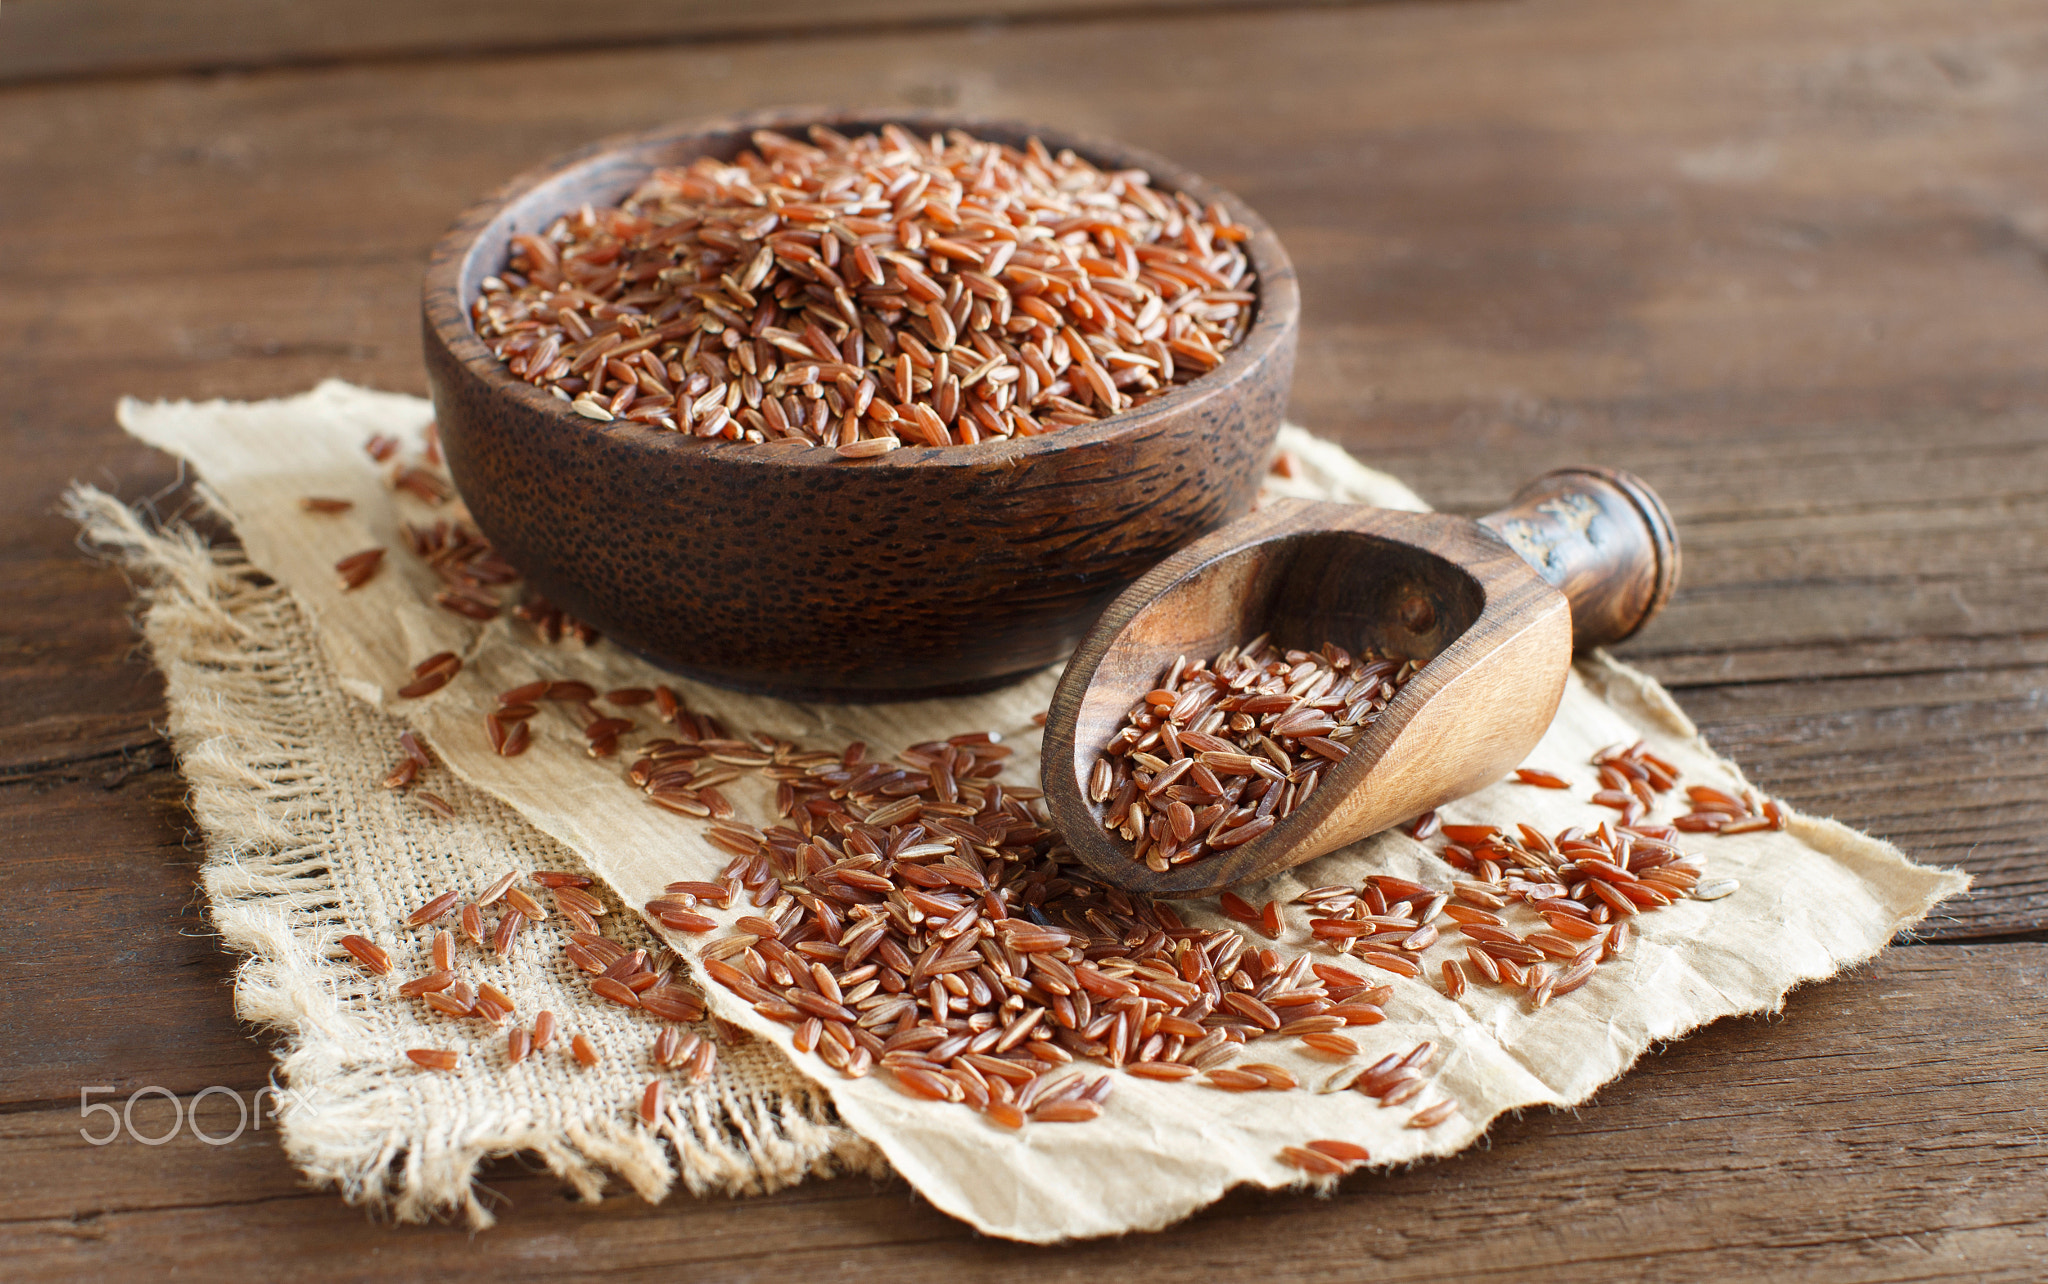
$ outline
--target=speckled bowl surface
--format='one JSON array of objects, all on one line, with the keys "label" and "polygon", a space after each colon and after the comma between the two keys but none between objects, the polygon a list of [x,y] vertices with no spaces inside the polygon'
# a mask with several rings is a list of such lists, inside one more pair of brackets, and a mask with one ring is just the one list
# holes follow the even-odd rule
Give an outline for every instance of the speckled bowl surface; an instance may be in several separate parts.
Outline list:
[{"label": "speckled bowl surface", "polygon": [[[426,362],[447,463],[478,526],[540,593],[613,639],[684,675],[730,687],[793,698],[872,701],[960,693],[995,686],[1062,659],[1113,595],[1174,549],[1247,510],[1270,455],[1291,379],[1300,304],[1293,269],[1271,229],[1237,198],[1154,156],[1118,144],[1012,122],[896,114],[764,113],[654,131],[590,146],[524,174],[466,213],[433,250],[422,298]],[[1252,328],[1217,369],[1130,412],[1044,436],[941,448],[905,448],[870,460],[843,460],[829,449],[711,442],[630,422],[596,423],[510,373],[473,332],[469,311],[484,278],[503,267],[511,234],[540,230],[583,203],[617,204],[655,167],[736,154],[759,127],[795,132],[817,121],[852,134],[895,120],[921,133],[952,127],[1016,145],[1033,135],[1106,167],[1146,169],[1157,186],[1221,204],[1247,228],[1258,297]]]}]

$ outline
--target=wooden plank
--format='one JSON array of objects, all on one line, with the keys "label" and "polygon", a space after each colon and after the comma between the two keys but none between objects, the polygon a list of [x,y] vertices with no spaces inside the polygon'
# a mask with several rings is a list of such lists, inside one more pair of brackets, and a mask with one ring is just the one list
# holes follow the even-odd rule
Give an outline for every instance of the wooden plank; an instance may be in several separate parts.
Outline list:
[{"label": "wooden plank", "polygon": [[1671,652],[1651,655],[1635,649],[1624,653],[1627,659],[1655,673],[1669,688],[1689,692],[1691,688],[1745,682],[1778,682],[1822,673],[1842,676],[1915,675],[2048,664],[2048,634],[2018,633],[1988,638],[1923,637],[1747,646],[1716,653]]},{"label": "wooden plank", "polygon": [[852,8],[825,0],[774,0],[738,6],[702,0],[610,0],[602,13],[534,0],[458,0],[422,6],[397,0],[357,0],[349,4],[279,4],[271,0],[200,0],[169,7],[128,0],[12,0],[0,14],[0,83],[101,75],[153,74],[325,63],[343,60],[497,55],[681,42],[697,44],[776,36],[804,38],[832,32],[890,30],[925,26],[1086,18],[1100,11],[1158,13],[1252,7],[1279,0],[955,0],[882,0]]},{"label": "wooden plank", "polygon": [[[906,102],[950,93],[962,108],[1060,115],[1157,145],[1238,186],[1280,223],[1303,266],[1311,308],[1296,409],[1455,508],[1497,502],[1520,473],[1591,455],[1636,467],[1666,489],[1696,551],[1687,583],[1774,587],[1795,601],[1725,602],[1687,593],[1636,654],[1807,647],[1870,640],[1868,619],[1897,620],[1891,636],[2040,632],[2039,596],[1933,584],[1917,566],[1868,598],[1870,569],[1905,548],[1962,565],[1996,539],[1988,521],[2043,464],[2038,357],[2011,338],[2041,324],[2023,238],[1997,232],[2034,206],[2041,139],[2012,127],[2043,82],[2020,23],[1985,8],[1961,51],[1945,9],[1814,6],[1793,17],[1744,8],[1657,18],[1588,5],[1317,13],[1169,24],[1097,22],[1078,40],[1063,28],[822,40],[809,45],[561,56],[537,86],[525,64],[374,68],[210,83],[152,82],[36,101],[8,123],[25,140],[18,283],[38,304],[0,321],[33,367],[22,399],[95,415],[105,336],[117,335],[132,388],[154,392],[271,391],[307,370],[337,368],[393,386],[418,387],[409,312],[419,252],[462,199],[541,153],[610,129],[767,100],[784,67],[823,97],[857,95],[885,62]],[[1242,73],[1206,86],[1202,113],[1147,90],[1228,46]],[[1289,83],[1284,148],[1215,120],[1253,120],[1268,83]],[[1990,99],[1922,79],[1953,63],[2009,86]],[[1749,154],[1726,144],[1789,112],[1800,129]],[[1938,129],[1901,133],[1902,104],[1951,122],[1967,146]],[[1744,634],[1755,614],[1802,627],[1769,639]],[[1544,72],[1515,74],[1528,40],[1541,40]],[[1739,533],[1765,514],[1779,521],[1766,543]],[[2005,558],[2038,555],[2027,525]],[[1807,164],[1849,149],[1860,166]],[[1661,51],[1680,34],[1693,41],[1682,60]],[[1734,515],[1736,534],[1717,544],[1712,526]],[[1804,555],[1846,544],[1828,565]],[[112,120],[152,122],[123,136]]]},{"label": "wooden plank", "polygon": [[[88,1146],[76,1136],[79,1084],[256,1087],[268,1061],[230,1015],[227,960],[202,933],[177,779],[161,764],[155,679],[128,657],[120,576],[80,562],[50,505],[71,476],[150,495],[176,471],[111,428],[112,395],[257,396],[296,391],[328,373],[419,391],[414,301],[424,249],[462,203],[531,160],[604,132],[798,97],[1032,115],[1150,145],[1237,189],[1276,222],[1302,269],[1308,314],[1295,413],[1461,512],[1492,508],[1529,472],[1582,459],[1636,468],[1672,500],[1692,555],[1680,600],[1624,653],[1676,684],[1709,735],[1774,792],[1978,870],[1988,887],[1938,932],[2018,931],[2048,923],[2041,874],[2047,411],[2039,210],[2048,207],[2048,50],[2026,5],[1548,2],[1176,17],[1130,5],[1087,22],[887,31],[813,28],[805,40],[666,45],[493,61],[409,61],[278,74],[18,86],[0,95],[1,208],[0,425],[14,503],[0,512],[0,708],[1,829],[20,884],[0,920],[10,994],[0,1025],[0,1248],[25,1278],[222,1272],[291,1277],[624,1270],[752,1279],[887,1272],[913,1281],[1058,1275],[1374,1277],[2037,1279],[2045,1225],[2042,944],[1900,949],[1857,978],[1795,995],[1782,1022],[1726,1022],[1646,1062],[1582,1113],[1501,1123],[1488,1150],[1394,1176],[1352,1178],[1331,1201],[1246,1193],[1167,1235],[1039,1253],[975,1238],[890,1184],[817,1183],[765,1200],[571,1206],[548,1180],[502,1164],[489,1181],[514,1199],[505,1228],[475,1240],[447,1227],[371,1231],[333,1196],[301,1192],[268,1134],[229,1145]],[[24,47],[14,22],[50,0],[0,5],[0,64]]]},{"label": "wooden plank", "polygon": [[0,787],[0,849],[8,853],[9,895],[0,898],[0,975],[7,977],[8,1001],[0,1006],[0,1099],[13,1108],[23,1103],[76,1101],[81,1084],[114,1084],[124,1093],[152,1083],[186,1094],[217,1082],[249,1091],[267,1082],[271,1059],[234,1021],[228,989],[235,963],[214,938],[195,884],[199,853],[186,845],[191,821],[183,806],[184,784],[161,746],[146,754],[88,760],[63,777],[51,773]]},{"label": "wooden plank", "polygon": [[2048,665],[1976,671],[1713,687],[1687,692],[1683,703],[1716,747],[1744,764],[1758,787],[1785,797],[1803,810],[1836,818],[1894,841],[1921,859],[1965,868],[1978,879],[1969,896],[1943,905],[1921,930],[1927,938],[1947,939],[2040,930],[2048,920],[2048,865],[2041,860],[2040,832],[2048,821],[2048,763],[2042,753],[2041,692],[2048,687]]},{"label": "wooden plank", "polygon": [[0,665],[0,703],[9,713],[0,731],[0,783],[41,769],[108,758],[101,770],[119,766],[122,755],[147,755],[164,743],[153,722],[162,706],[162,682],[140,647],[130,619],[130,588],[119,575],[67,551],[56,555],[0,557],[0,599],[10,602],[7,663]]},{"label": "wooden plank", "polygon": [[[0,426],[20,493],[51,497],[72,476],[147,495],[174,479],[172,466],[112,430],[112,395],[257,396],[298,391],[326,373],[420,391],[414,300],[423,250],[463,201],[541,155],[608,131],[775,101],[795,82],[820,99],[884,98],[1054,119],[1152,145],[1235,187],[1277,222],[1302,271],[1309,310],[1295,412],[1455,510],[1484,511],[1541,468],[1587,459],[1637,468],[1671,500],[1690,557],[1670,612],[1621,653],[1682,686],[2036,669],[2048,660],[2048,383],[2036,343],[2048,314],[2024,228],[2048,199],[2048,139],[2022,124],[2048,105],[2048,60],[2029,7],[1829,4],[1646,7],[1589,3],[1425,6],[889,34],[229,77],[55,86],[0,96],[0,157],[14,176],[0,231],[18,252],[2,264]],[[2024,762],[2043,725],[2022,678],[1951,686],[1938,712],[1900,713],[1880,686],[1814,687],[1828,730],[1848,759],[1814,761],[1820,743],[1701,690],[1687,704],[1771,788],[1983,873],[1987,888],[1945,932],[2038,928],[2039,778]],[[30,714],[0,730],[0,772],[149,745],[154,679],[127,657],[119,576],[78,564],[66,523],[40,508],[0,515],[0,587],[22,604],[0,697]],[[1932,743],[1964,765],[1968,795],[1884,788]],[[1996,756],[1968,749],[1977,725],[2002,727]]]},{"label": "wooden plank", "polygon": [[[2048,574],[2048,435],[2040,421],[1964,415],[1935,433],[1914,422],[1870,429],[1850,423],[1700,433],[1695,439],[1632,445],[1632,466],[1660,482],[1675,511],[1686,558],[1680,591],[1664,615],[1624,649],[1631,658],[1681,661],[1671,676],[1702,682],[1759,681],[1842,672],[1916,672],[1957,667],[1950,653],[1999,664],[2037,652],[2029,641],[2048,627],[2040,584]],[[1477,511],[1488,503],[1471,492],[1484,482],[1470,475],[1450,479],[1447,506]],[[1767,637],[1758,635],[1757,619],[1769,620]]]},{"label": "wooden plank", "polygon": [[[397,1254],[407,1274],[518,1278],[571,1271],[692,1273],[738,1280],[886,1273],[909,1284],[955,1280],[1236,1278],[1433,1280],[1564,1275],[1589,1281],[1716,1281],[1804,1274],[1827,1280],[2034,1280],[2048,1224],[2048,1145],[2038,1125],[2048,1107],[2048,992],[2042,985],[2043,944],[1895,950],[1853,976],[1795,994],[1781,1019],[1725,1021],[1644,1061],[1580,1112],[1499,1121],[1486,1147],[1400,1173],[1353,1176],[1327,1201],[1288,1193],[1243,1193],[1163,1234],[1040,1250],[982,1239],[909,1197],[899,1184],[842,1179],[748,1201],[675,1199],[656,1209],[620,1195],[593,1209],[568,1203],[548,1179],[500,1164],[488,1184],[510,1200],[499,1228],[473,1238],[456,1227],[369,1229],[334,1197],[295,1192],[269,1132],[215,1148],[182,1133],[163,1147],[84,1144],[76,1105],[0,1116],[0,1249],[25,1277],[122,1277],[186,1270],[279,1278],[388,1279]],[[201,1118],[215,1136],[233,1130],[235,1106],[217,1093]],[[154,1135],[171,1123],[168,1105],[146,1098],[135,1110],[138,1127]]]}]

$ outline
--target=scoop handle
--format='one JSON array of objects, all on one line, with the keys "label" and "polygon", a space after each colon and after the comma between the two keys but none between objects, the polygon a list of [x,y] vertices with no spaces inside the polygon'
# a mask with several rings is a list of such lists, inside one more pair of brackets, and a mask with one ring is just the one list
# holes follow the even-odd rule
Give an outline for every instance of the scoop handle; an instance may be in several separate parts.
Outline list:
[{"label": "scoop handle", "polygon": [[1619,642],[1633,635],[1666,604],[1677,582],[1681,555],[1673,521],[1660,498],[1642,479],[1622,470],[1588,466],[1559,469],[1542,475],[1525,485],[1505,508],[1478,521],[1499,536],[1570,601],[1576,651]]}]

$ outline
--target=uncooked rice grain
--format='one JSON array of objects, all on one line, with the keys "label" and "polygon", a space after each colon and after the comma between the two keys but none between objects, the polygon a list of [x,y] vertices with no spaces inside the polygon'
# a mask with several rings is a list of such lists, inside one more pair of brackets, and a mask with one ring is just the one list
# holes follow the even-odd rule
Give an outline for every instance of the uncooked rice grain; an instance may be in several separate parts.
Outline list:
[{"label": "uncooked rice grain", "polygon": [[1369,653],[1359,657],[1331,643],[1315,651],[1277,648],[1264,635],[1209,660],[1176,659],[1153,689],[1136,701],[1091,768],[1086,794],[1105,829],[1132,843],[1131,857],[1156,873],[1242,846],[1273,830],[1313,794],[1332,765],[1349,756],[1351,742],[1373,723],[1417,669],[1416,662]]},{"label": "uncooked rice grain", "polygon": [[876,458],[902,445],[947,446],[1042,434],[1126,411],[1215,368],[1249,328],[1256,294],[1242,227],[1223,208],[1154,189],[1142,171],[1102,171],[1070,152],[990,143],[956,130],[925,139],[888,124],[854,139],[814,126],[806,142],[762,129],[738,157],[654,170],[619,207],[571,213],[540,232],[514,234],[506,267],[485,281],[471,312],[476,331],[514,376],[547,389],[578,415],[601,424],[624,420],[707,439],[832,447],[842,459]]}]

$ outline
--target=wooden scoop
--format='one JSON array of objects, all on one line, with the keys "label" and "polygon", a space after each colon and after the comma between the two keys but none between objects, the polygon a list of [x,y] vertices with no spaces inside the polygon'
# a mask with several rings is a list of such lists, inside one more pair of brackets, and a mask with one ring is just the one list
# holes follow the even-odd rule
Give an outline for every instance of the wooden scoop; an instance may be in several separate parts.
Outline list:
[{"label": "wooden scoop", "polygon": [[[1508,508],[1480,519],[1293,500],[1278,500],[1181,550],[1133,584],[1100,617],[1067,666],[1051,704],[1044,739],[1042,781],[1050,811],[1070,846],[1096,876],[1125,888],[1165,897],[1195,896],[1282,871],[1496,782],[1523,760],[1545,732],[1558,708],[1574,650],[1620,641],[1634,633],[1666,603],[1678,578],[1679,550],[1671,519],[1655,492],[1629,473],[1603,468],[1569,468],[1545,474],[1521,489]],[[1178,656],[1207,658],[1264,633],[1280,646],[1313,649],[1327,643],[1414,659],[1422,666],[1295,812],[1256,840],[1157,873],[1132,858],[1132,845],[1102,827],[1103,806],[1087,801],[1087,779],[1103,748]]]}]

